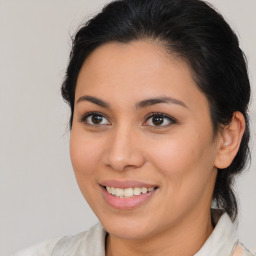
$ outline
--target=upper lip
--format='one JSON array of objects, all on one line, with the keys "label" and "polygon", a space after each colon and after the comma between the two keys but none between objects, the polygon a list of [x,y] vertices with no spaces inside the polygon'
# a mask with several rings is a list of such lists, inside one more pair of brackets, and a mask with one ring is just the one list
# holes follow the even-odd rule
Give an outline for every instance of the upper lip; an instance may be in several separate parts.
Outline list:
[{"label": "upper lip", "polygon": [[106,180],[99,183],[100,185],[106,187],[106,186],[110,187],[121,188],[125,189],[126,188],[147,187],[145,188],[158,187],[154,184],[152,184],[139,181],[133,180],[127,180],[123,181],[119,180]]}]

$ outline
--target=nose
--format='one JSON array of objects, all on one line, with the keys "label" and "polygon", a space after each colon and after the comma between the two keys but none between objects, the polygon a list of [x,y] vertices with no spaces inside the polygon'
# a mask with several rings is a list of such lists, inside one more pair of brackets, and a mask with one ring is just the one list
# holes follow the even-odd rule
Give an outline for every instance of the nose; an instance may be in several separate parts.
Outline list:
[{"label": "nose", "polygon": [[119,171],[123,171],[129,169],[134,169],[143,166],[145,160],[140,139],[138,134],[131,129],[127,127],[121,127],[112,130],[111,135],[108,141],[108,146],[106,147],[104,159],[105,159],[105,164],[110,167],[114,170]]}]

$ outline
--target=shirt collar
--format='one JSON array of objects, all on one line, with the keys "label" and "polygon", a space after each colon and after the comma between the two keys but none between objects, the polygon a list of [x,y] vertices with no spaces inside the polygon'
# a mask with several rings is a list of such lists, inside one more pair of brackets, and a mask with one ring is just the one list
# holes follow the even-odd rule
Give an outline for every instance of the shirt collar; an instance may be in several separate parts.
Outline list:
[{"label": "shirt collar", "polygon": [[217,209],[213,209],[212,211],[212,215],[213,223],[215,227],[212,233],[206,241],[203,246],[194,256],[224,256],[231,255],[235,248],[238,241],[237,233],[233,223],[232,222],[228,215],[221,210]]},{"label": "shirt collar", "polygon": [[[235,248],[238,242],[238,238],[237,235],[236,230],[231,220],[228,215],[221,210],[217,209],[212,209],[212,220],[215,227],[212,233],[198,252],[193,256],[224,256],[231,255]],[[95,256],[93,255],[101,256],[105,256],[105,241],[107,233],[99,223],[94,227],[93,232],[90,232],[89,238],[85,248],[82,249],[89,253],[84,255],[88,255]]]}]

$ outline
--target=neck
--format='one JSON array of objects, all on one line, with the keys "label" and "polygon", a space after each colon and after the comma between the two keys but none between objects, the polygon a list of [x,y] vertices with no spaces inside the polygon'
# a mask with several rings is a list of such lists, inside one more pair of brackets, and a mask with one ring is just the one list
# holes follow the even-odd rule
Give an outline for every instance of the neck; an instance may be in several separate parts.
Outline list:
[{"label": "neck", "polygon": [[133,256],[152,255],[156,256],[163,255],[188,256],[195,255],[203,245],[212,232],[213,228],[211,221],[211,216],[210,212],[204,213],[194,214],[188,219],[184,220],[176,226],[171,227],[164,232],[144,239],[132,240],[127,240],[123,239],[110,235],[108,235],[106,242],[106,256],[126,256],[135,255]]}]

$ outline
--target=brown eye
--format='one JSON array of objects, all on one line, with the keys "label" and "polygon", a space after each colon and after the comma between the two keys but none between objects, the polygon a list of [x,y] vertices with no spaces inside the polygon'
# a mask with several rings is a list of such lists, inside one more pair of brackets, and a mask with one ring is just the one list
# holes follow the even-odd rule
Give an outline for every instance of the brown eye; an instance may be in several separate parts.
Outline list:
[{"label": "brown eye", "polygon": [[164,121],[164,118],[161,116],[157,116],[157,115],[153,117],[152,118],[152,123],[157,126],[162,125]]},{"label": "brown eye", "polygon": [[162,127],[166,127],[172,124],[176,123],[176,120],[165,114],[158,113],[154,113],[150,115],[143,124],[145,126]]},{"label": "brown eye", "polygon": [[103,116],[96,114],[94,115],[92,115],[91,119],[92,123],[96,124],[100,124],[103,120]]},{"label": "brown eye", "polygon": [[86,114],[81,118],[81,122],[83,122],[89,125],[107,125],[111,124],[109,120],[103,115],[99,113],[88,113]]}]

